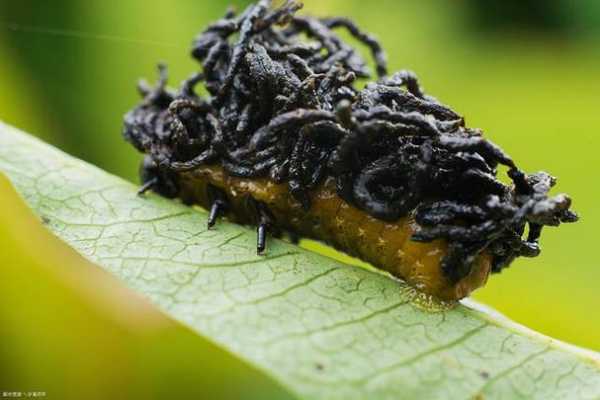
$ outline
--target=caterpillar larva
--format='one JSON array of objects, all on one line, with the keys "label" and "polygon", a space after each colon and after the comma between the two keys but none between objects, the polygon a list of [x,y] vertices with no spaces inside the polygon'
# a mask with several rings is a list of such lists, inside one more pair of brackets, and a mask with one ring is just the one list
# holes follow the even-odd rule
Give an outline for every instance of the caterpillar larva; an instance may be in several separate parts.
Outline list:
[{"label": "caterpillar larva", "polygon": [[[571,202],[567,195],[547,196],[556,179],[545,173],[526,175],[499,147],[482,137],[481,131],[465,127],[464,118],[423,91],[414,73],[405,70],[388,76],[385,55],[378,42],[347,19],[297,16],[300,4],[292,0],[277,8],[263,0],[238,15],[230,10],[223,19],[210,25],[194,42],[192,54],[202,65],[202,71],[184,82],[177,92],[166,88],[166,69],[161,67],[161,78],[156,88],[142,82],[138,87],[145,100],[125,117],[124,135],[137,149],[146,154],[142,170],[143,191],[151,189],[167,197],[178,197],[189,203],[198,203],[210,210],[209,226],[213,226],[221,214],[241,223],[255,224],[258,228],[257,251],[265,251],[267,231],[278,236],[283,230],[296,236],[318,239],[402,278],[420,290],[446,300],[458,300],[484,284],[491,272],[499,272],[519,256],[534,257],[540,253],[538,242],[543,226],[575,221],[578,216],[569,210]],[[343,29],[372,50],[379,79],[358,90],[357,79],[369,77],[369,68],[357,51],[338,36],[336,30]],[[499,165],[506,167],[513,184],[505,185],[497,179]],[[200,97],[194,89],[202,81],[208,94]]]}]

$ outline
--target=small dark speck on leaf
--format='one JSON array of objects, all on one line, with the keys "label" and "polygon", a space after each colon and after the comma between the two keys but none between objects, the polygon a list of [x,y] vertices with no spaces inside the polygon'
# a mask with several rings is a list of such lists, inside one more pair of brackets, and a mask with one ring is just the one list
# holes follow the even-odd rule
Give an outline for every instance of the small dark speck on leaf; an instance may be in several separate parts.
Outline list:
[{"label": "small dark speck on leaf", "polygon": [[317,370],[322,371],[324,370],[324,365],[320,363],[316,363],[315,366]]},{"label": "small dark speck on leaf", "polygon": [[46,225],[50,224],[51,220],[47,217],[42,215],[41,220],[44,225]]},{"label": "small dark speck on leaf", "polygon": [[481,377],[487,380],[488,378],[489,380],[490,374],[486,371],[481,371],[480,374]]}]

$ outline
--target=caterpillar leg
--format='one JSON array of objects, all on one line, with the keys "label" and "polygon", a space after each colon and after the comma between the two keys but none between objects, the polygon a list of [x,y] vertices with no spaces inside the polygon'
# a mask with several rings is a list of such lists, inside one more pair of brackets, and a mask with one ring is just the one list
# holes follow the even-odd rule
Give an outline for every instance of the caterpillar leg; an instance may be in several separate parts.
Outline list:
[{"label": "caterpillar leg", "polygon": [[158,184],[158,178],[154,177],[156,178],[152,178],[146,182],[139,188],[138,193],[137,191],[138,196],[142,196],[145,194]]},{"label": "caterpillar leg", "polygon": [[220,189],[212,185],[208,185],[207,189],[209,198],[211,202],[211,207],[207,224],[207,228],[210,229],[215,225],[219,217],[228,209],[229,203],[227,198],[224,192]]},{"label": "caterpillar leg", "polygon": [[297,234],[293,232],[288,232],[288,240],[293,244],[298,245],[300,242],[300,236]]},{"label": "caterpillar leg", "polygon": [[139,174],[142,185],[138,191],[138,195],[142,195],[151,190],[166,198],[173,198],[177,197],[179,190],[179,186],[177,178],[171,171],[164,170],[159,168],[151,156],[146,156],[141,164]]},{"label": "caterpillar leg", "polygon": [[210,229],[215,225],[217,220],[221,215],[223,211],[224,205],[225,204],[220,201],[217,201],[213,202],[211,207],[207,224],[207,228]]},{"label": "caterpillar leg", "polygon": [[255,201],[255,205],[257,222],[257,254],[261,255],[265,252],[266,248],[266,244],[267,234],[270,231],[276,235],[275,228],[275,222],[274,218],[272,214],[264,203],[258,202]]},{"label": "caterpillar leg", "polygon": [[266,249],[266,240],[267,226],[268,225],[260,223],[257,229],[257,253],[258,255],[262,255]]}]

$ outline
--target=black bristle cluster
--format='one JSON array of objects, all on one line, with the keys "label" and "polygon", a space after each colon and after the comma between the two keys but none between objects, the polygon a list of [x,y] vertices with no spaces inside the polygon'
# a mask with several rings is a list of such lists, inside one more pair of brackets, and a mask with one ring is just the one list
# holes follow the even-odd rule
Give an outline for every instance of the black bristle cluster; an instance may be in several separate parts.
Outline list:
[{"label": "black bristle cluster", "polygon": [[[263,0],[238,15],[231,11],[221,20],[211,25],[195,41],[191,55],[202,64],[202,72],[194,75],[177,91],[166,89],[166,70],[161,66],[161,80],[155,89],[139,84],[145,101],[125,117],[125,137],[150,158],[144,169],[144,183],[152,182],[159,193],[171,197],[177,196],[177,173],[193,170],[201,165],[221,165],[229,174],[249,179],[268,177],[277,183],[286,183],[294,197],[307,209],[311,207],[309,194],[328,177],[335,179],[339,195],[349,203],[382,220],[395,221],[408,215],[413,216],[420,227],[412,240],[429,241],[441,238],[448,240],[450,250],[442,266],[453,282],[468,274],[471,261],[485,249],[493,256],[495,273],[519,256],[536,256],[539,252],[538,241],[542,226],[576,221],[568,196],[547,197],[555,179],[544,173],[525,175],[499,147],[483,138],[480,131],[466,128],[462,117],[424,92],[414,74],[408,70],[388,75],[385,56],[378,42],[346,18],[316,18],[295,15],[302,5],[291,0],[274,9],[269,0]],[[368,65],[356,50],[338,36],[337,29],[344,29],[372,51],[379,79],[360,90],[355,87],[356,79],[370,77]],[[507,166],[513,185],[504,185],[496,178],[498,165]],[[209,94],[201,98],[193,89],[201,81]]]}]

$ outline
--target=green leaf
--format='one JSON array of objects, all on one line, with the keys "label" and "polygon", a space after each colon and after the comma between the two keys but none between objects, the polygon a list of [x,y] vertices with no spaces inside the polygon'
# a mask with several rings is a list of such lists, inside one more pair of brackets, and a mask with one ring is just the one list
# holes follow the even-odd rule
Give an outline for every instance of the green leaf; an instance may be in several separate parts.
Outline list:
[{"label": "green leaf", "polygon": [[[210,341],[169,318],[140,296],[129,290],[115,278],[87,260],[43,227],[39,220],[23,202],[5,177],[0,173],[0,290],[2,297],[0,312],[0,397],[46,397],[52,399],[149,399],[168,398],[245,399],[291,399],[292,395],[263,373]],[[3,392],[20,393],[8,395]]]},{"label": "green leaf", "polygon": [[35,212],[47,219],[52,230],[76,249],[123,280],[129,287],[146,296],[163,311],[269,373],[301,398],[328,399],[429,399],[516,398],[539,399],[600,399],[600,357],[595,353],[578,349],[530,331],[469,302],[449,310],[433,310],[418,303],[414,292],[401,283],[385,275],[346,265],[281,241],[270,240],[268,257],[257,257],[255,251],[255,232],[251,229],[221,222],[216,230],[206,231],[206,213],[152,195],[146,198],[137,198],[135,186],[73,158],[11,128],[0,125],[0,170],[5,172]]}]

